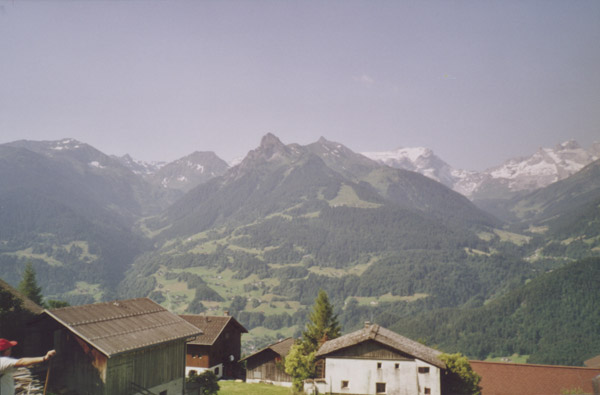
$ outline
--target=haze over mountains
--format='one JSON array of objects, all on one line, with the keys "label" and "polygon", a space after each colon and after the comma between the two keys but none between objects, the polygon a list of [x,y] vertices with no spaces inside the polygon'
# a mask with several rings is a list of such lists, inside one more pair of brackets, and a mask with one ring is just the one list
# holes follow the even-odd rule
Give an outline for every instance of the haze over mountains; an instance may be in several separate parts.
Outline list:
[{"label": "haze over mountains", "polygon": [[[25,262],[32,261],[45,295],[78,303],[126,297],[149,296],[175,312],[232,311],[251,332],[254,345],[297,332],[319,288],[325,289],[335,303],[346,330],[369,318],[389,327],[446,309],[476,309],[520,290],[528,282],[558,268],[578,268],[575,261],[600,255],[600,163],[596,145],[588,152],[571,141],[477,174],[454,170],[427,149],[403,149],[388,153],[359,154],[338,143],[322,138],[310,145],[285,144],[269,133],[238,165],[231,167],[211,152],[196,152],[169,164],[147,164],[128,157],[115,158],[73,139],[40,142],[21,141],[0,145],[0,277],[14,285],[19,281]],[[472,352],[481,355],[506,349],[493,335]],[[540,350],[531,338],[521,350],[534,354]],[[567,363],[575,363],[586,356],[583,347]],[[588,317],[577,317],[575,321],[588,329]],[[457,349],[461,339],[443,343]],[[589,345],[598,343],[598,335],[590,334]],[[457,191],[461,189],[471,191],[467,197]],[[574,276],[572,288],[581,278]],[[545,358],[556,358],[552,351]]]}]

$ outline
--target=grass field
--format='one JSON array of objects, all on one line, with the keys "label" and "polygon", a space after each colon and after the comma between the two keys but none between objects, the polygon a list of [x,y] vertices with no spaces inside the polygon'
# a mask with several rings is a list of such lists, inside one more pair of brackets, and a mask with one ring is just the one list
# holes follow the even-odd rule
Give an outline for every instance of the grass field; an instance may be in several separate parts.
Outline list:
[{"label": "grass field", "polygon": [[527,363],[527,359],[529,358],[529,355],[525,355],[513,354],[512,356],[506,357],[496,357],[492,358],[488,357],[485,361],[499,362],[516,363]]},{"label": "grass field", "polygon": [[220,389],[218,393],[220,395],[289,395],[293,394],[292,390],[289,388],[266,384],[251,384],[242,382],[228,381],[219,381]]}]

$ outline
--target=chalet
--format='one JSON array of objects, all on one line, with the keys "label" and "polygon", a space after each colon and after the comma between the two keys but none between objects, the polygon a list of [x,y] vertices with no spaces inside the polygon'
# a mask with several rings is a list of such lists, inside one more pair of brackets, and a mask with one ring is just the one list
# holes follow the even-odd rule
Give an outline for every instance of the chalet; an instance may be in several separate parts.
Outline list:
[{"label": "chalet", "polygon": [[564,366],[508,363],[500,362],[470,361],[471,369],[481,376],[480,386],[482,395],[552,395],[575,394],[600,394],[600,368],[592,368]]},{"label": "chalet", "polygon": [[58,392],[101,395],[128,394],[146,394],[151,393],[159,395],[183,394],[185,382],[185,356],[186,342],[202,333],[199,329],[147,298],[134,299],[63,308],[45,311],[35,325],[43,335],[42,349],[56,349],[57,354],[52,363],[50,386]]},{"label": "chalet", "polygon": [[217,377],[234,378],[243,378],[243,373],[239,363],[241,355],[241,335],[248,332],[237,320],[227,314],[223,316],[191,315],[181,315],[180,317],[204,332],[194,340],[188,343],[186,358],[186,375],[193,371],[198,374],[207,370],[212,370]]},{"label": "chalet", "polygon": [[366,323],[363,329],[323,343],[317,352],[317,379],[305,381],[304,390],[309,393],[356,394],[421,395],[441,395],[441,376],[446,367],[444,362],[438,358],[439,352],[377,325]]},{"label": "chalet", "polygon": [[292,378],[285,372],[282,364],[285,357],[289,352],[294,343],[294,338],[287,338],[264,348],[242,359],[242,361],[246,361],[246,382],[251,383],[265,382],[276,385],[290,387],[292,386]]}]

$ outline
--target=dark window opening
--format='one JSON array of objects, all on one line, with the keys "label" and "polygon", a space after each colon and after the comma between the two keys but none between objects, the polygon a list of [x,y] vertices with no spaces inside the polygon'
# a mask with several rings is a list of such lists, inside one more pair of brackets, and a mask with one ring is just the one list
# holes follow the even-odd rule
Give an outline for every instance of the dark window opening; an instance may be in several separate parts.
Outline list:
[{"label": "dark window opening", "polygon": [[400,367],[399,363],[396,363],[395,365],[395,369],[399,369],[399,365]]},{"label": "dark window opening", "polygon": [[378,394],[382,394],[386,393],[386,383],[376,383],[376,393]]},{"label": "dark window opening", "polygon": [[343,380],[341,383],[341,388],[343,389],[347,389],[349,386],[349,381],[347,380]]},{"label": "dark window opening", "polygon": [[419,373],[429,373],[430,369],[429,367],[419,367],[418,370]]},{"label": "dark window opening", "polygon": [[380,369],[382,368],[382,363],[380,362],[377,363],[377,368]]},{"label": "dark window opening", "polygon": [[424,393],[426,395],[430,395],[431,393],[431,389],[426,387],[425,386]]}]

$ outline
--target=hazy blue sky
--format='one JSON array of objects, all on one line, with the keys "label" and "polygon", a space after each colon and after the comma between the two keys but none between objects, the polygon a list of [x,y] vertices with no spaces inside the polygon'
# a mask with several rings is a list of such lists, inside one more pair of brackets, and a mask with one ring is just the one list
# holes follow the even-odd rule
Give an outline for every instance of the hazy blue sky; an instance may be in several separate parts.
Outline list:
[{"label": "hazy blue sky", "polygon": [[108,154],[129,154],[143,160],[173,160],[197,150],[211,150],[228,161],[258,146],[261,136],[271,131],[286,143],[308,144],[323,136],[360,152],[419,146],[429,147],[452,166],[479,171],[515,156],[531,154],[541,146],[551,146],[572,138],[585,147],[600,139],[600,0],[524,1],[332,1],[36,1],[0,0],[0,143],[21,139],[48,140],[72,137],[92,145]]}]

